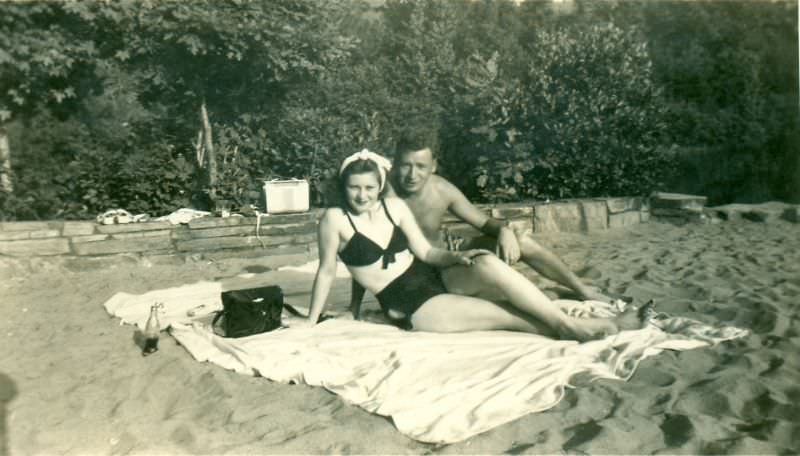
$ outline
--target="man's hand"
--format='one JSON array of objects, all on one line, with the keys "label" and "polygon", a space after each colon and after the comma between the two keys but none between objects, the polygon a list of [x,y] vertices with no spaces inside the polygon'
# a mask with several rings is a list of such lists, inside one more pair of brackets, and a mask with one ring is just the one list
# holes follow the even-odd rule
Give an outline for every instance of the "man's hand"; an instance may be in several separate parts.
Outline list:
[{"label": "man's hand", "polygon": [[509,227],[503,227],[500,231],[497,237],[496,250],[496,255],[508,264],[514,264],[520,259],[520,248],[515,233]]}]

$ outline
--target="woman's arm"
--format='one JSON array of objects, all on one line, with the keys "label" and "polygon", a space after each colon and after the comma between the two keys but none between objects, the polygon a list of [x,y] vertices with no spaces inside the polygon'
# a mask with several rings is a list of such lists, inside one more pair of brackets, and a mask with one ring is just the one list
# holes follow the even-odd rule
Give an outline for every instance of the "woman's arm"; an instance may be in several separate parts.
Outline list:
[{"label": "woman's arm", "polygon": [[[403,200],[398,198],[387,198],[386,201],[390,206],[390,210],[398,225],[402,230],[408,240],[411,250],[415,256],[424,262],[439,267],[445,267],[460,264],[468,265],[472,264],[471,258],[477,255],[479,251],[461,252],[450,251],[432,246],[422,232],[413,214]],[[489,251],[481,251],[480,255]]]},{"label": "woman's arm", "polygon": [[340,238],[336,218],[335,209],[328,209],[325,213],[320,221],[318,229],[318,240],[319,264],[312,288],[310,309],[308,319],[312,324],[316,324],[325,307],[326,301],[335,277],[337,265],[336,257],[338,250]]}]

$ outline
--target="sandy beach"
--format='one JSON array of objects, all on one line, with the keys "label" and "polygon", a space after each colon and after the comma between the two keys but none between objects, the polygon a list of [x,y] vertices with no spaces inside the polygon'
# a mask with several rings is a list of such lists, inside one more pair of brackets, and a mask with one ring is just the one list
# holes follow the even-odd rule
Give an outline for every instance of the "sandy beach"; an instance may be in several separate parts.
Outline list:
[{"label": "sandy beach", "polygon": [[[560,233],[536,238],[559,254],[585,281],[609,292],[628,296],[639,302],[655,298],[660,311],[752,330],[749,337],[708,348],[663,353],[644,361],[629,382],[603,380],[570,391],[555,408],[519,419],[459,443],[443,446],[420,443],[401,435],[388,419],[365,412],[320,388],[276,383],[196,361],[168,335],[162,337],[159,353],[143,358],[131,326],[122,326],[105,312],[102,304],[118,291],[138,293],[206,280],[234,280],[241,273],[256,273],[259,279],[281,284],[290,303],[307,306],[311,277],[299,273],[267,272],[257,259],[152,261],[131,257],[96,263],[5,262],[0,282],[0,334],[5,348],[0,354],[0,395],[5,431],[2,439],[10,454],[415,454],[583,453],[596,454],[793,454],[800,452],[800,359],[797,354],[800,343],[800,225],[778,220],[763,224],[744,220],[679,226],[656,222],[589,235]],[[350,280],[338,279],[330,302],[334,311],[346,309]],[[524,269],[550,296],[565,296],[562,289]],[[374,301],[364,306],[376,310]]]}]

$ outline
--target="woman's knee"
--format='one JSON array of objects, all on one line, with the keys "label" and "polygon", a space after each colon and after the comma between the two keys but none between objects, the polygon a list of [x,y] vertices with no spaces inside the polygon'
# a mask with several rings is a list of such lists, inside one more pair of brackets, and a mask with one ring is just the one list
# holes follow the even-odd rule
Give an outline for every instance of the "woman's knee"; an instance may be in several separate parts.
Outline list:
[{"label": "woman's knee", "polygon": [[491,254],[474,257],[472,266],[484,281],[495,283],[502,279],[509,271],[510,267],[503,261],[495,255]]},{"label": "woman's knee", "polygon": [[472,267],[485,268],[495,269],[502,265],[506,265],[500,258],[493,254],[485,254],[474,257]]}]

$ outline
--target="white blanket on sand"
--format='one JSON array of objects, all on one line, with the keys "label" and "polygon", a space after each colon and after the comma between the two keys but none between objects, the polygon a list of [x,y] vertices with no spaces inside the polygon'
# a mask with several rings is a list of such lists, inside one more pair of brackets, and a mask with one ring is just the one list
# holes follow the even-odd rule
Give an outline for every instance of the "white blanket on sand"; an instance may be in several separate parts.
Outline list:
[{"label": "white blanket on sand", "polygon": [[[532,412],[542,411],[557,405],[574,374],[583,373],[582,379],[600,378],[625,379],[630,377],[641,360],[665,350],[684,350],[710,345],[746,335],[746,331],[731,327],[713,327],[690,319],[675,317],[660,320],[640,330],[628,331],[593,342],[558,341],[535,335],[502,331],[443,334],[403,331],[388,325],[342,319],[328,320],[312,328],[284,329],[239,339],[226,339],[214,335],[205,324],[190,321],[185,312],[192,311],[199,317],[219,308],[219,285],[210,282],[201,283],[138,295],[118,293],[105,304],[106,310],[124,321],[143,327],[151,304],[156,300],[163,302],[162,325],[171,324],[171,334],[199,361],[208,361],[243,374],[260,375],[271,380],[321,386],[370,412],[391,417],[398,430],[416,440],[441,443],[457,442]],[[591,313],[592,305],[572,303]]]}]

